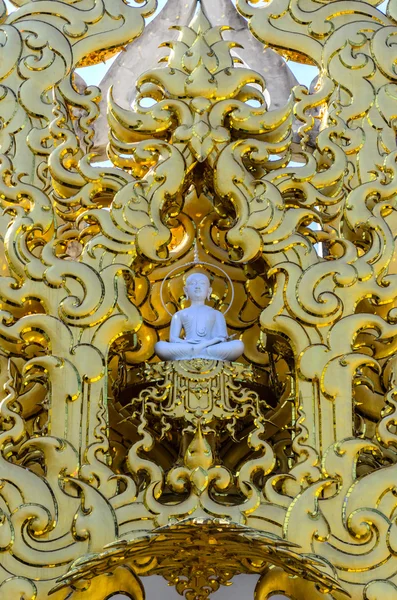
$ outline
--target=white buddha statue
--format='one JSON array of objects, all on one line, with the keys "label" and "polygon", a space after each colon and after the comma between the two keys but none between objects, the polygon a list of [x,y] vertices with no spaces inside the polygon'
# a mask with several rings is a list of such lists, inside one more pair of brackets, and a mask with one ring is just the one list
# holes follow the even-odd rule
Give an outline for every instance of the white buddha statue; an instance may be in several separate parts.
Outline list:
[{"label": "white buddha statue", "polygon": [[[212,291],[208,277],[203,273],[193,273],[187,278],[184,290],[191,303],[190,307],[176,312],[172,317],[169,342],[161,341],[156,343],[155,350],[158,356],[164,361],[177,360],[189,360],[193,358],[201,358],[226,361],[234,361],[244,353],[244,345],[242,341],[229,338],[225,319],[222,313],[205,304]],[[184,333],[184,338],[181,337],[182,329]]]}]

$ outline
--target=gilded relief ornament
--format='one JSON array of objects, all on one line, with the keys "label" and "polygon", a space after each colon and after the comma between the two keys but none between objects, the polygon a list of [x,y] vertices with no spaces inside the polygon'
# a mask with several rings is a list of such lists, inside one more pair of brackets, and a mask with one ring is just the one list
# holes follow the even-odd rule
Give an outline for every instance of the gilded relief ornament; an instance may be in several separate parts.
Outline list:
[{"label": "gilded relief ornament", "polygon": [[394,45],[397,15],[392,0],[383,14],[375,2],[272,1],[264,3],[236,0],[255,38],[288,58],[317,65],[319,76],[311,89],[295,85],[286,104],[273,110],[266,86],[271,73],[256,73],[235,55],[236,44],[223,38],[227,25],[214,27],[199,3],[190,25],[176,25],[179,39],[163,44],[170,52],[159,67],[144,72],[136,82],[136,99],[130,108],[122,108],[108,93],[109,164],[97,163],[91,152],[101,90],[77,82],[75,67],[94,64],[116,53],[140,35],[156,1],[144,0],[133,7],[121,0],[13,1],[16,10],[9,14],[1,0],[0,166],[1,238],[0,374],[3,392],[0,402],[0,599],[104,600],[119,591],[144,600],[144,576],[159,574],[188,600],[205,600],[240,573],[260,575],[254,598],[264,600],[279,592],[295,599],[395,600],[397,542],[395,485],[397,458],[396,178],[396,83]]}]

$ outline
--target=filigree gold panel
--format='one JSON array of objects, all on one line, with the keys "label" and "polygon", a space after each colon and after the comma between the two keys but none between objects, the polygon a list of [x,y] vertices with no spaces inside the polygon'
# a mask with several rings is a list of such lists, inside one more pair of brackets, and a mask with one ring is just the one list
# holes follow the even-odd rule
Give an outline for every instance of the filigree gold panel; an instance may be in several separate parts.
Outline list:
[{"label": "filigree gold panel", "polygon": [[[373,600],[397,598],[396,460],[397,452],[396,173],[396,8],[391,0],[385,15],[375,3],[307,0],[236,1],[254,36],[286,57],[318,66],[319,75],[313,87],[295,86],[286,105],[273,111],[266,92],[266,79],[236,58],[230,43],[199,6],[190,25],[176,25],[178,40],[164,44],[170,55],[134,82],[137,97],[129,109],[118,106],[110,92],[108,100],[109,166],[96,163],[91,152],[101,90],[92,85],[78,90],[74,69],[106,59],[139,36],[156,3],[146,0],[132,6],[122,0],[17,1],[11,14],[0,1],[0,195],[1,199],[0,372],[3,392],[0,404],[0,599],[96,599],[122,590],[140,600],[144,595],[141,577],[160,573],[187,600],[202,600],[241,573],[260,573],[255,599],[264,600],[279,590],[295,600],[314,598]],[[183,282],[194,269],[204,269],[212,282],[210,305],[225,312],[229,333],[244,340],[245,355],[236,363],[204,360],[161,362],[155,355],[155,342],[168,339],[171,315],[189,305]]]}]

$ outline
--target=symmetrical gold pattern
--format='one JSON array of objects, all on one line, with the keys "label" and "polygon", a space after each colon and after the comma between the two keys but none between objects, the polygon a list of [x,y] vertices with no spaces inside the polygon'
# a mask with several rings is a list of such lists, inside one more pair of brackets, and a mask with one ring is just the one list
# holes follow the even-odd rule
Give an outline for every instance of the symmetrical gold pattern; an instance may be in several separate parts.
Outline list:
[{"label": "symmetrical gold pattern", "polygon": [[[199,7],[190,26],[181,26],[164,65],[143,74],[136,83],[137,97],[131,110],[122,109],[109,94],[108,114],[110,167],[95,165],[91,150],[100,91],[92,86],[79,94],[74,82],[74,68],[100,61],[139,36],[156,0],[130,6],[122,0],[14,0],[17,10],[8,15],[1,0],[0,230],[2,238],[0,292],[1,379],[4,392],[0,404],[0,599],[102,600],[118,590],[143,599],[142,575],[161,574],[188,600],[203,600],[239,573],[261,573],[255,599],[264,600],[279,590],[298,600],[317,599],[394,600],[397,596],[397,403],[396,156],[396,4],[389,0],[386,16],[373,4],[360,1],[275,0],[265,3],[236,0],[255,37],[287,56],[319,67],[319,77],[312,91],[297,85],[285,107],[272,111],[265,101],[266,80],[233,57],[233,47]],[[182,287],[196,247],[212,281],[212,305],[227,311],[228,328],[244,340],[246,351],[239,364],[198,360],[162,363],[154,356],[155,341],[168,338],[170,316],[160,300],[160,286],[167,274],[166,301],[170,313],[186,305]],[[223,280],[219,266],[231,277]]]}]

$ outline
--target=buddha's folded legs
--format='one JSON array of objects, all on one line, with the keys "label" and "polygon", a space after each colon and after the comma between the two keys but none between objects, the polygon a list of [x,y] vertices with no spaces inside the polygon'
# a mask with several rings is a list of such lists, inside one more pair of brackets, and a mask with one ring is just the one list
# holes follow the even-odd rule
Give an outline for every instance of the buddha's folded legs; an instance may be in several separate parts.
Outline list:
[{"label": "buddha's folded legs", "polygon": [[244,345],[242,341],[238,340],[229,341],[220,343],[207,347],[206,352],[207,357],[211,359],[229,361],[235,361],[243,354],[244,350]]},{"label": "buddha's folded legs", "polygon": [[190,360],[193,356],[193,345],[188,343],[176,343],[160,341],[155,344],[155,352],[161,359],[165,361],[180,360]]},{"label": "buddha's folded legs", "polygon": [[239,340],[234,340],[212,345],[198,352],[196,350],[195,345],[187,342],[176,343],[161,341],[156,343],[155,348],[156,353],[163,361],[182,360],[189,360],[193,358],[206,358],[214,360],[234,361],[240,357],[244,351],[244,344]]}]

